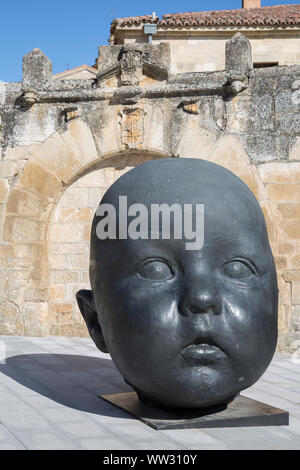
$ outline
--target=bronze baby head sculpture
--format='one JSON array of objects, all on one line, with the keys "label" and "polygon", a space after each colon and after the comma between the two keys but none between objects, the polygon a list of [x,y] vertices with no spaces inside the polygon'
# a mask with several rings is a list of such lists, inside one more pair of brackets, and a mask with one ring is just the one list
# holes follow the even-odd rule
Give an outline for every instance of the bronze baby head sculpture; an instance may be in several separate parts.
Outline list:
[{"label": "bronze baby head sculpture", "polygon": [[[256,382],[270,363],[275,350],[277,339],[277,284],[275,267],[262,211],[253,194],[239,178],[221,166],[199,159],[161,159],[150,161],[138,166],[122,176],[107,190],[94,217],[91,235],[90,269],[91,291],[79,291],[77,297],[78,303],[92,338],[99,349],[110,354],[116,366],[141,399],[155,406],[167,408],[207,408],[228,403],[242,390]],[[164,209],[169,208],[169,230],[165,230],[163,217],[157,219],[154,227],[150,223],[154,207],[162,209],[162,204]],[[195,208],[193,226],[178,228],[185,218],[192,221],[190,207]],[[191,242],[191,233],[195,235],[194,246]],[[115,212],[109,214],[109,207],[113,207]],[[109,222],[115,222],[115,227],[109,227]]]}]

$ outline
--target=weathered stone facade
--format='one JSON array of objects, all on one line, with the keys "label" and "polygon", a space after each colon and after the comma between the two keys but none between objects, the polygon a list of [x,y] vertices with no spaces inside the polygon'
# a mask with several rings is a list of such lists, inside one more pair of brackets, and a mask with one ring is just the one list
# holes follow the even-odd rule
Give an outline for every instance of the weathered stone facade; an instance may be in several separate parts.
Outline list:
[{"label": "weathered stone facade", "polygon": [[165,157],[174,158],[203,158],[224,166],[242,178],[255,194],[265,213],[271,243],[277,266],[280,293],[279,306],[280,350],[295,351],[300,345],[300,65],[253,69],[249,41],[239,34],[226,45],[225,71],[170,75],[170,52],[168,44],[99,47],[98,71],[96,80],[52,80],[51,63],[37,48],[23,59],[23,83],[0,83],[1,149],[0,172],[0,212],[1,230],[0,253],[0,330],[2,334],[37,335],[87,335],[75,302],[74,291],[89,286],[88,274],[89,233],[92,216],[104,191],[120,174],[148,159]]}]

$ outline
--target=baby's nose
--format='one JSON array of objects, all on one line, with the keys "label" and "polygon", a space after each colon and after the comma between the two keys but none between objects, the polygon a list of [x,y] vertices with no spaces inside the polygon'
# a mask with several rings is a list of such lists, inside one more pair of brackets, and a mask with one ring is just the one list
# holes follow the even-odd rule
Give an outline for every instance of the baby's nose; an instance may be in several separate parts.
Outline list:
[{"label": "baby's nose", "polygon": [[210,282],[203,283],[200,281],[189,286],[184,297],[180,307],[181,312],[185,315],[194,314],[212,313],[216,314],[220,313],[221,309],[221,303],[218,299],[217,291],[214,283]]}]

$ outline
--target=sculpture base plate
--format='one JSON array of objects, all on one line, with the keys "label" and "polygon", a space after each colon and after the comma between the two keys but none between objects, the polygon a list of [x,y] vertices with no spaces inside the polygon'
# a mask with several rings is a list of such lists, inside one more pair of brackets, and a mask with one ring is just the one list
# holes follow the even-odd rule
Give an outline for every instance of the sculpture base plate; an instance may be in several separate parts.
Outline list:
[{"label": "sculpture base plate", "polygon": [[205,410],[166,410],[153,407],[139,400],[135,392],[99,395],[103,399],[112,404],[117,406],[151,427],[158,430],[169,429],[202,428],[238,427],[288,425],[289,423],[289,413],[285,411],[247,397],[239,395],[227,406],[222,406]]}]

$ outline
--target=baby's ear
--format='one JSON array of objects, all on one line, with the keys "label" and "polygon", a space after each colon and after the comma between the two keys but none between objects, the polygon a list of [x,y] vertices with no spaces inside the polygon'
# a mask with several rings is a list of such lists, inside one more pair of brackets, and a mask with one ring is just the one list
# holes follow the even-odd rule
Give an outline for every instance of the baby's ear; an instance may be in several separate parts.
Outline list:
[{"label": "baby's ear", "polygon": [[87,326],[90,335],[98,349],[103,352],[108,353],[108,349],[107,349],[99,322],[97,313],[94,302],[93,293],[91,290],[81,290],[77,292],[76,297],[79,309]]}]

